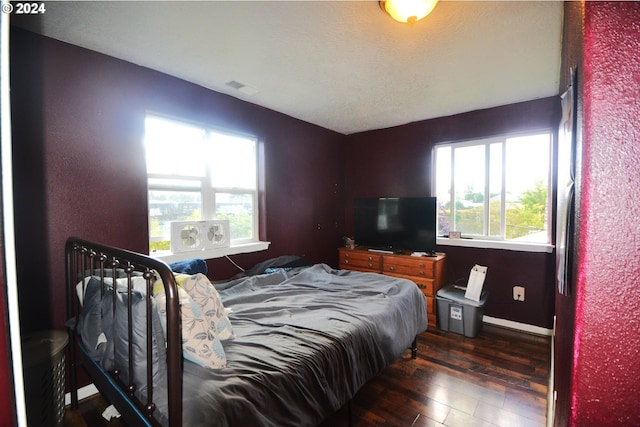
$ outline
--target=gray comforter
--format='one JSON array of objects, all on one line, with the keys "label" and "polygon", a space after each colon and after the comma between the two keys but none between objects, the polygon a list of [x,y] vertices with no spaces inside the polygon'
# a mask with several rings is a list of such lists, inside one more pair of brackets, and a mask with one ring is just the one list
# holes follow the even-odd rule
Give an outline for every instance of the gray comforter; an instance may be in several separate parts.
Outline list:
[{"label": "gray comforter", "polygon": [[185,426],[314,426],[343,406],[358,391],[361,386],[408,349],[415,336],[427,329],[425,298],[414,283],[406,280],[370,273],[336,270],[320,263],[311,267],[256,276],[215,284],[225,307],[233,309],[230,318],[237,338],[223,342],[228,361],[227,368],[215,372],[185,361],[183,418]]}]

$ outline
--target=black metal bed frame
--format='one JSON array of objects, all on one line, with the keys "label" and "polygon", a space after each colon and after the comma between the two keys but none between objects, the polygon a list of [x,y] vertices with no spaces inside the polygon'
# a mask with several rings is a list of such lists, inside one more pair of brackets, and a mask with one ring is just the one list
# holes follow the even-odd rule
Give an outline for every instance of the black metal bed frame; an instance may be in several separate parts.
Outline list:
[{"label": "black metal bed frame", "polygon": [[[166,359],[167,369],[168,421],[170,426],[180,426],[182,422],[182,391],[181,322],[178,292],[174,276],[168,265],[162,261],[134,252],[99,244],[72,237],[67,240],[65,248],[66,267],[67,313],[69,319],[75,319],[76,325],[82,308],[76,292],[76,285],[81,281],[85,287],[84,277],[95,276],[100,278],[102,296],[105,291],[105,279],[109,278],[114,285],[116,281],[116,268],[122,272],[127,282],[128,304],[127,311],[128,319],[121,319],[128,324],[128,354],[132,355],[132,328],[131,324],[132,312],[131,302],[132,282],[131,278],[135,275],[142,275],[146,280],[147,287],[146,302],[147,322],[146,326],[147,336],[152,336],[151,318],[153,285],[158,276],[163,282],[167,305],[167,328],[166,332],[167,348]],[[159,425],[152,413],[157,409],[153,399],[152,362],[151,340],[147,340],[147,353],[146,374],[147,397],[145,402],[141,402],[133,393],[145,384],[135,384],[133,377],[133,359],[128,356],[129,370],[128,378],[123,378],[117,370],[106,372],[90,358],[80,345],[80,358],[83,366],[100,392],[117,407],[125,422],[131,425],[140,425],[141,421],[148,426]],[[78,409],[78,340],[74,327],[69,327],[69,355],[71,408]],[[116,316],[115,291],[114,293],[113,313],[102,314]]]},{"label": "black metal bed frame", "polygon": [[[151,340],[147,340],[146,382],[147,390],[147,399],[143,403],[136,397],[135,391],[145,384],[135,384],[132,373],[132,318],[131,295],[133,288],[131,279],[135,275],[142,275],[146,280],[146,306],[147,318],[146,327],[147,337],[152,335],[151,317],[153,288],[155,280],[159,277],[163,282],[167,305],[166,312],[166,339],[167,351],[166,355],[167,373],[168,422],[171,427],[180,427],[182,423],[182,384],[181,319],[177,285],[172,271],[165,262],[134,252],[71,237],[67,240],[65,248],[66,271],[67,307],[68,319],[76,319],[71,324],[77,325],[82,307],[76,293],[76,285],[81,281],[86,288],[85,276],[95,276],[100,278],[102,296],[105,291],[105,279],[112,280],[112,284],[116,283],[116,268],[122,272],[127,282],[127,319],[120,319],[127,323],[128,334],[128,378],[123,378],[118,370],[107,372],[92,359],[79,341],[74,326],[68,326],[69,339],[68,354],[70,377],[71,409],[78,409],[78,368],[82,365],[98,389],[110,403],[114,404],[127,424],[134,425],[159,426],[158,422],[153,416],[156,406],[153,399],[152,362]],[[415,359],[417,352],[417,337],[410,346],[411,357]],[[114,291],[113,312],[102,314],[116,316],[116,295]],[[349,400],[349,425],[351,425],[351,405]]]}]

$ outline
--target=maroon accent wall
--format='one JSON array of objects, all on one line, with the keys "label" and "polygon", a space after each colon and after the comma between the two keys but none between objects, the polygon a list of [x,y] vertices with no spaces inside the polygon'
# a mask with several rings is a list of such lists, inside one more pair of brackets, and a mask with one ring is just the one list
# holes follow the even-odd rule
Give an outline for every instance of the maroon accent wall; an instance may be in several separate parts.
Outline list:
[{"label": "maroon accent wall", "polygon": [[[14,145],[15,193],[19,291],[22,333],[54,327],[62,329],[66,316],[66,295],[64,287],[64,241],[72,235],[141,252],[148,251],[146,170],[143,145],[144,115],[150,111],[255,134],[261,139],[264,148],[265,190],[261,199],[266,212],[264,238],[272,242],[270,250],[232,257],[241,266],[250,267],[258,261],[284,254],[304,256],[311,261],[335,264],[343,229],[342,148],[345,136],[157,72],[12,27],[11,36],[11,73]],[[239,271],[225,259],[209,261],[210,275],[215,279],[223,279]]]},{"label": "maroon accent wall", "polygon": [[[559,427],[568,425],[571,407],[571,384],[573,360],[575,316],[575,290],[568,295],[562,295],[554,288],[555,298],[555,306],[556,328],[554,339],[554,347],[553,386],[556,396],[553,425]],[[564,92],[570,83],[570,68],[576,70],[576,77],[577,87],[575,87],[577,127],[575,134],[578,148],[582,146],[582,133],[579,127],[583,120],[582,109],[583,102],[582,93],[583,70],[582,63],[582,43],[583,39],[582,30],[583,2],[573,1],[564,2],[562,62],[560,77],[560,92]],[[577,169],[575,182],[577,214],[579,215],[579,205],[581,194],[582,178],[582,163],[578,154],[576,163]],[[575,278],[576,265],[572,266]],[[576,248],[574,247],[574,261],[576,258]],[[576,284],[571,284],[574,289]],[[578,223],[577,229],[581,228]],[[577,236],[578,231],[573,233]]]},{"label": "maroon accent wall", "polygon": [[640,71],[640,2],[584,2],[583,87],[583,147],[582,196],[580,204],[578,255],[572,385],[569,426],[597,426],[640,425],[640,408],[638,404],[640,368],[640,293],[638,283],[640,272],[640,204],[637,199],[640,183]]},{"label": "maroon accent wall", "polygon": [[[445,246],[441,246],[438,250],[447,253],[448,262],[448,280],[466,286],[471,268],[476,264],[487,266],[488,270],[484,288],[489,293],[484,308],[485,315],[549,329],[553,328],[554,300],[554,291],[553,280],[555,272],[555,259],[553,254],[543,253],[534,253],[506,250],[494,250]],[[512,288],[517,285],[524,286],[526,291],[524,302],[517,302],[513,300]]]},{"label": "maroon accent wall", "polygon": [[[556,133],[560,115],[560,104],[558,96],[417,122],[391,128],[349,135],[345,148],[345,231],[348,236],[353,234],[353,204],[357,197],[390,197],[431,195],[431,151],[435,143],[462,140],[535,129],[550,129]],[[489,266],[486,285],[490,294],[485,307],[485,315],[551,329],[553,325],[555,254],[543,253],[534,253],[442,246],[437,249],[447,254],[448,274],[449,281],[462,280],[465,284],[474,263]],[[512,297],[513,285],[524,285],[527,291],[525,302],[515,302]]]}]

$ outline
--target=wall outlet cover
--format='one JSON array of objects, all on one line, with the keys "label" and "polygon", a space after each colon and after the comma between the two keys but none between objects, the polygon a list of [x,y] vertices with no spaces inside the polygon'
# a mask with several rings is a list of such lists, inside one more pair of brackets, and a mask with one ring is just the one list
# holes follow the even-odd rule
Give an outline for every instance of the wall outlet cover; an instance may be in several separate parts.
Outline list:
[{"label": "wall outlet cover", "polygon": [[525,299],[525,288],[521,286],[514,286],[513,289],[513,299],[517,301],[524,301]]}]

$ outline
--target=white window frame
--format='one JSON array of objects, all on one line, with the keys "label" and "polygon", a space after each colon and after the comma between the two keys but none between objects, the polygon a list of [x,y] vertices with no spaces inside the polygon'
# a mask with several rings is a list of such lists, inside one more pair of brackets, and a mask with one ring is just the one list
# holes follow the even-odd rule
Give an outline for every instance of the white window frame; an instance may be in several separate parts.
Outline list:
[{"label": "white window frame", "polygon": [[[485,146],[485,152],[489,153],[491,143],[502,143],[502,174],[501,197],[501,227],[500,236],[489,236],[486,230],[489,219],[489,203],[484,202],[484,235],[463,235],[461,239],[453,239],[439,235],[436,240],[438,245],[495,249],[500,249],[531,252],[545,252],[550,253],[554,250],[551,242],[553,206],[552,199],[553,179],[553,155],[554,139],[552,129],[538,129],[530,131],[515,133],[510,133],[484,138],[435,144],[432,150],[432,195],[437,196],[437,149],[450,146],[453,154],[453,148],[476,146]],[[547,236],[546,243],[519,241],[511,239],[505,239],[506,230],[506,154],[506,139],[547,133],[550,139],[548,156],[549,162],[547,185],[547,210],[548,220],[546,232]],[[489,192],[489,167],[490,157],[485,155],[485,200],[489,200],[486,196]],[[451,188],[454,188],[454,157],[452,153],[451,178]],[[455,191],[451,191],[451,207],[455,206]],[[453,207],[451,213],[453,221]]]},{"label": "white window frame", "polygon": [[[230,194],[251,194],[253,207],[252,238],[232,239],[229,247],[174,253],[167,251],[159,251],[149,254],[166,262],[173,262],[197,257],[207,259],[242,253],[254,252],[268,249],[270,242],[260,241],[259,236],[260,213],[259,202],[259,178],[260,174],[259,147],[260,142],[256,136],[199,124],[187,121],[168,117],[153,113],[147,113],[146,117],[152,117],[167,121],[173,121],[179,124],[201,128],[204,132],[203,139],[207,139],[213,134],[217,134],[243,138],[253,140],[255,144],[255,157],[256,165],[255,184],[253,189],[229,187],[213,187],[211,163],[206,163],[204,176],[200,177],[155,173],[147,173],[147,191],[191,191],[200,192],[202,203],[202,219],[215,219],[216,211],[216,195],[221,193]],[[185,185],[154,184],[149,183],[151,179],[157,179],[183,181]],[[187,185],[188,181],[194,182],[200,181],[200,189]],[[149,242],[154,240],[149,236]]]}]

